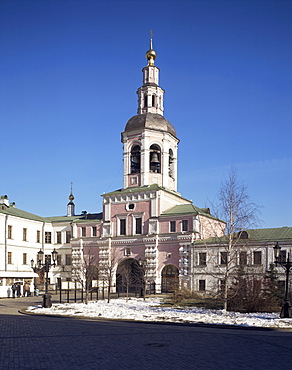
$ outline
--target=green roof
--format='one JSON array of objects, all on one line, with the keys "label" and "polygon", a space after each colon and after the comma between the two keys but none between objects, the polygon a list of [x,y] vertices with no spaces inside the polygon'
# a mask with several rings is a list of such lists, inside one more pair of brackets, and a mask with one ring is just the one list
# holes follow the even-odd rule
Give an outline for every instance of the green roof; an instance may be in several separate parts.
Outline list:
[{"label": "green roof", "polygon": [[102,218],[102,213],[93,214],[87,213],[85,216],[84,214],[72,216],[66,216],[46,217],[42,217],[22,210],[14,207],[5,207],[5,209],[0,208],[0,213],[7,214],[13,216],[37,221],[42,222],[53,222],[51,223],[58,222],[76,222],[85,221],[87,222],[91,220],[101,220]]},{"label": "green roof", "polygon": [[131,187],[119,189],[115,191],[103,194],[102,196],[108,196],[121,194],[132,193],[140,192],[144,192],[148,190],[157,190],[157,191],[161,190],[174,195],[182,199],[186,200],[190,202],[189,200],[181,196],[181,194],[177,192],[173,191],[172,191],[157,184],[151,184],[153,185],[139,186],[135,187]]},{"label": "green roof", "polygon": [[[248,238],[239,239],[240,244],[240,240],[244,241],[257,242],[278,242],[288,240],[292,241],[292,227],[283,227],[281,228],[274,228],[256,229],[246,230]],[[212,244],[225,243],[228,239],[226,235],[221,237],[214,237],[203,240],[196,241],[194,244]]]},{"label": "green roof", "polygon": [[43,222],[47,222],[46,218],[24,211],[14,207],[6,207],[5,209],[1,209],[0,207],[0,213],[8,214],[9,215],[33,220]]},{"label": "green roof", "polygon": [[181,214],[188,215],[186,214],[193,215],[201,215],[209,218],[218,219],[210,214],[210,210],[208,209],[202,209],[197,207],[192,204],[183,204],[181,205],[177,205],[167,210],[160,215],[163,216],[168,216],[183,215]]}]

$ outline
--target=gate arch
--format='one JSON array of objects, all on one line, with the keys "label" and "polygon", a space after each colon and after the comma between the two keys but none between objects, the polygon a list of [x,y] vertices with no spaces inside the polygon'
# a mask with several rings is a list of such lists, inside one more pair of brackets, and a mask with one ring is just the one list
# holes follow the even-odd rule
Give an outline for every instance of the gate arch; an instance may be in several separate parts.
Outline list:
[{"label": "gate arch", "polygon": [[173,292],[178,288],[179,284],[179,272],[178,268],[174,265],[172,264],[168,264],[162,269],[161,276],[161,292],[164,293],[168,293]]},{"label": "gate arch", "polygon": [[140,292],[144,276],[143,277],[143,272],[137,260],[133,258],[124,258],[118,265],[116,273],[116,288],[118,293],[133,293]]}]

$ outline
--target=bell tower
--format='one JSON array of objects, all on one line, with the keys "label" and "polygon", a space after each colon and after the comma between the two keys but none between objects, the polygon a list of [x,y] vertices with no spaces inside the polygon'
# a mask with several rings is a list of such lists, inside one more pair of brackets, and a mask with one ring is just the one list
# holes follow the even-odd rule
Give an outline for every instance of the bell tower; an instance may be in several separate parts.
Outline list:
[{"label": "bell tower", "polygon": [[147,66],[143,68],[143,85],[137,90],[138,98],[138,115],[132,117],[127,123],[124,131],[122,134],[122,141],[124,145],[124,188],[150,185],[156,184],[172,191],[177,191],[177,149],[179,141],[176,135],[175,129],[171,123],[163,117],[163,100],[164,90],[158,86],[159,76],[159,69],[154,64],[156,57],[156,53],[153,49],[152,35],[151,33],[150,44],[150,49],[146,52]]}]

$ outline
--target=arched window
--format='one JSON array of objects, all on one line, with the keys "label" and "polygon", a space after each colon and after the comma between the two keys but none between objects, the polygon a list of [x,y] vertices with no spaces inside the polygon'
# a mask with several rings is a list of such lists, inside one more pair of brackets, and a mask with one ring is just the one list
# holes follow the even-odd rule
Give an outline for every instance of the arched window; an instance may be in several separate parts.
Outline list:
[{"label": "arched window", "polygon": [[141,162],[140,155],[140,146],[138,145],[134,145],[131,150],[130,163],[131,169],[131,173],[140,173],[140,160]]},{"label": "arched window", "polygon": [[172,177],[174,176],[174,167],[173,169],[174,163],[173,153],[172,149],[169,149],[169,165],[168,165],[169,167],[168,168],[169,172],[169,176]]},{"label": "arched window", "polygon": [[155,107],[156,105],[156,99],[155,95],[152,95],[152,107]]},{"label": "arched window", "polygon": [[144,107],[148,107],[148,96],[146,93],[144,96]]},{"label": "arched window", "polygon": [[155,144],[150,146],[150,156],[149,158],[150,162],[150,172],[161,173],[161,151],[159,146]]}]

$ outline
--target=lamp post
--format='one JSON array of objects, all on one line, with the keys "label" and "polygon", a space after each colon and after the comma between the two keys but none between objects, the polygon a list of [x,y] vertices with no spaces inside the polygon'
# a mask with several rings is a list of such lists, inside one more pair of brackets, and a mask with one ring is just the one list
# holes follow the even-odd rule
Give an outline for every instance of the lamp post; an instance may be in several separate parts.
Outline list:
[{"label": "lamp post", "polygon": [[52,306],[51,299],[51,294],[48,294],[48,282],[49,280],[48,275],[49,271],[52,266],[56,266],[56,262],[58,253],[55,249],[51,252],[52,256],[52,263],[50,255],[46,255],[45,257],[45,261],[43,261],[44,257],[44,253],[41,249],[38,253],[37,256],[38,261],[36,266],[34,266],[34,261],[32,258],[31,263],[31,267],[35,272],[39,270],[43,270],[46,274],[45,283],[45,293],[43,296],[43,303],[42,307],[46,307],[47,308]]},{"label": "lamp post", "polygon": [[281,247],[280,247],[278,242],[277,242],[274,248],[275,264],[276,266],[279,265],[286,269],[286,273],[285,292],[285,297],[283,302],[281,311],[280,316],[282,318],[290,318],[292,317],[291,310],[291,306],[288,298],[289,288],[289,277],[290,269],[292,266],[292,262],[290,262],[290,253],[288,252],[286,261],[282,261],[280,258],[280,253]]},{"label": "lamp post", "polygon": [[146,283],[145,278],[146,268],[147,260],[145,259],[141,259],[141,257],[138,261],[140,267],[140,271],[142,276],[141,277],[141,295],[145,301],[146,291]]}]

